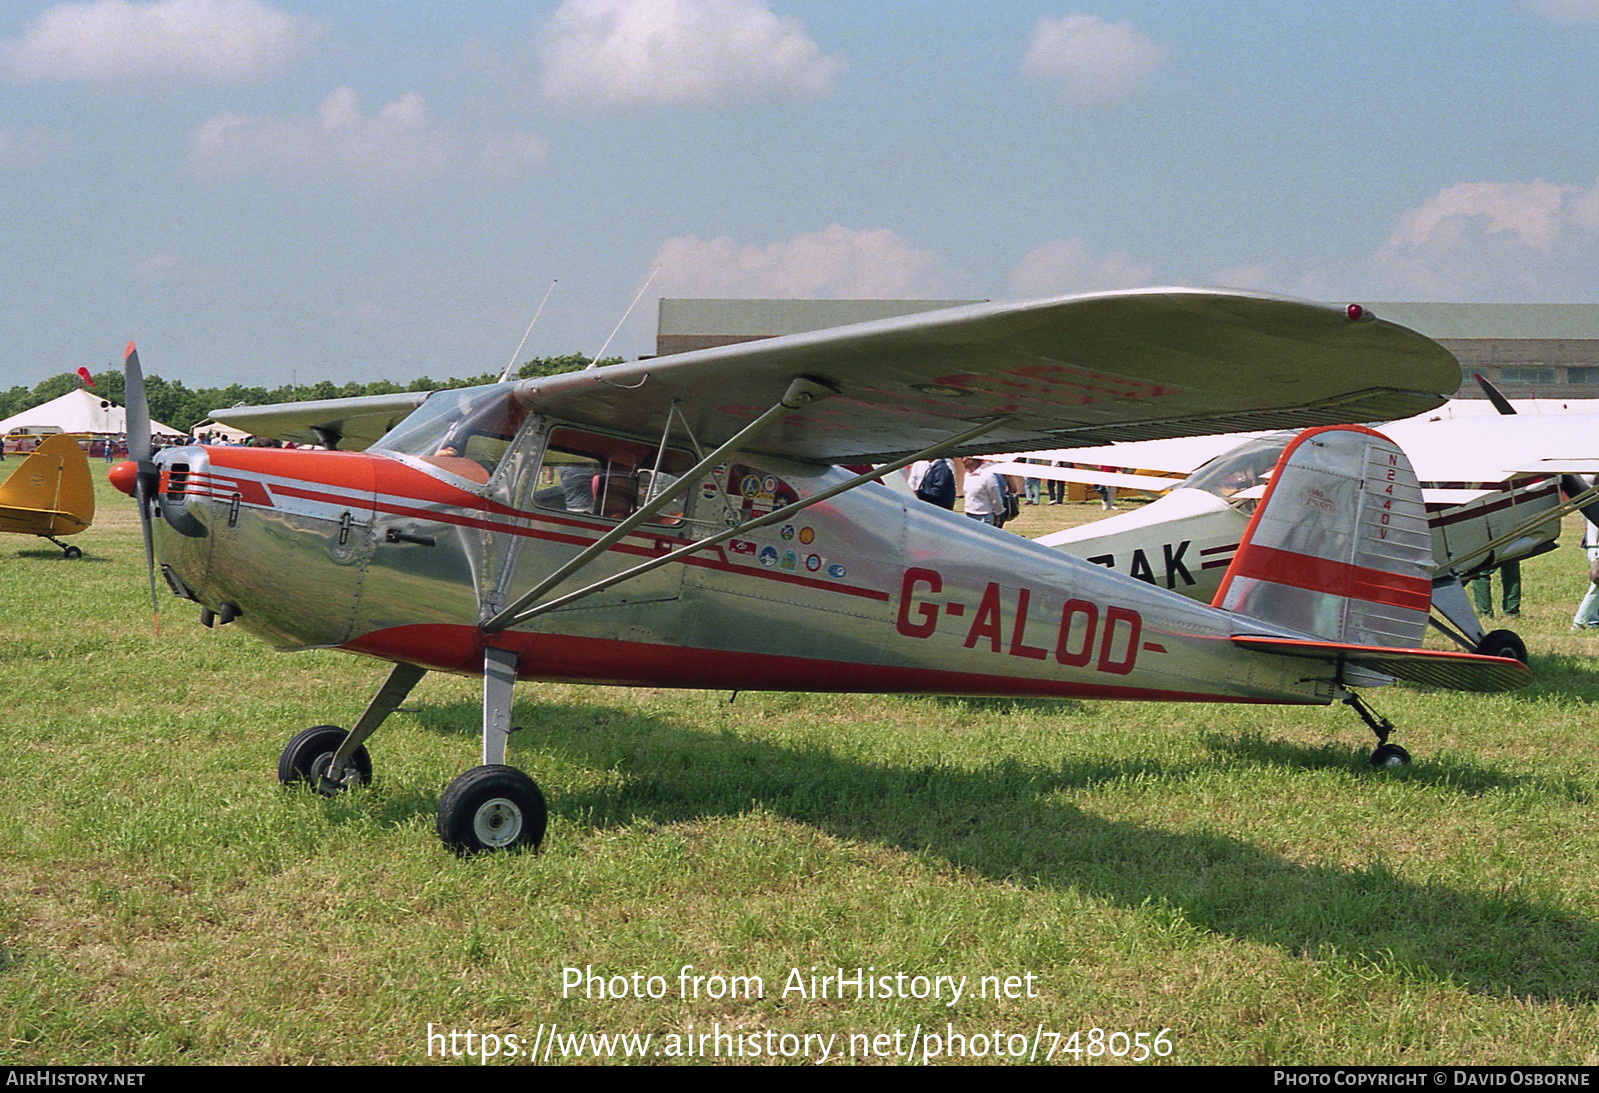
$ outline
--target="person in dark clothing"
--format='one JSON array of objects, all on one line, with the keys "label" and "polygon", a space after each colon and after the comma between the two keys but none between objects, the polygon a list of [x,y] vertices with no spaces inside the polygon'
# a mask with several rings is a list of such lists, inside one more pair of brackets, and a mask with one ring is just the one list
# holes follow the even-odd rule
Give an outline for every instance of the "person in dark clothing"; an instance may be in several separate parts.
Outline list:
[{"label": "person in dark clothing", "polygon": [[953,510],[956,496],[954,471],[947,459],[935,459],[927,466],[914,490],[915,494],[919,499],[947,510]]}]

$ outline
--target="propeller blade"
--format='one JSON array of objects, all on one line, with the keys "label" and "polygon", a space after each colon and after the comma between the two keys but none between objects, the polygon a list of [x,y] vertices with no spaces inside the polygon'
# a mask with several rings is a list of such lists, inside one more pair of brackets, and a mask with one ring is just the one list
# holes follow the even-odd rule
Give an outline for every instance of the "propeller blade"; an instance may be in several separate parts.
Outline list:
[{"label": "propeller blade", "polygon": [[125,376],[126,426],[129,457],[142,465],[149,462],[152,454],[150,419],[142,372],[135,343],[130,340],[125,348],[124,372]]},{"label": "propeller blade", "polygon": [[127,443],[130,457],[136,464],[135,497],[138,505],[152,612],[152,622],[155,634],[159,637],[159,605],[155,577],[155,561],[153,548],[152,509],[159,486],[159,471],[153,460],[149,412],[141,368],[135,344],[130,340],[126,346],[124,363]]},{"label": "propeller blade", "polygon": [[[1587,479],[1579,475],[1561,475],[1559,486],[1568,499],[1573,499],[1588,493],[1594,487]],[[1599,497],[1578,507],[1578,510],[1590,524],[1599,527]]]},{"label": "propeller blade", "polygon": [[1474,372],[1473,377],[1498,413],[1502,415],[1515,415],[1516,411],[1509,401],[1495,386],[1482,375]]}]

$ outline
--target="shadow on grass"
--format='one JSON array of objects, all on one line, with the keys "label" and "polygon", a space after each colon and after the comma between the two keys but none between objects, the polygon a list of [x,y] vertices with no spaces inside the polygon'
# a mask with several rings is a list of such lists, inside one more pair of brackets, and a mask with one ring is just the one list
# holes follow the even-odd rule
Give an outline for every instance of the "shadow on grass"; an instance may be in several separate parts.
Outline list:
[{"label": "shadow on grass", "polygon": [[19,559],[28,559],[44,561],[54,561],[75,566],[80,566],[92,563],[98,565],[106,564],[114,560],[103,555],[94,553],[88,547],[79,546],[83,553],[78,559],[67,559],[60,549],[52,546],[40,548],[26,548],[15,551],[14,556]]},{"label": "shadow on grass", "polygon": [[[1048,766],[1006,760],[978,770],[874,764],[815,748],[782,747],[722,732],[687,729],[664,719],[601,705],[552,705],[519,710],[518,723],[539,725],[522,746],[552,750],[595,769],[620,771],[624,784],[555,798],[552,810],[592,829],[725,817],[761,809],[850,840],[868,841],[935,858],[993,880],[1078,891],[1130,908],[1168,906],[1193,928],[1271,945],[1308,958],[1335,951],[1485,994],[1585,1003],[1599,997],[1599,927],[1585,919],[1515,895],[1487,896],[1402,880],[1380,864],[1361,869],[1299,865],[1231,836],[1161,831],[1083,813],[1064,796],[1117,778],[1189,778],[1207,765],[1087,759]],[[1348,750],[1300,748],[1247,739],[1231,755],[1274,765],[1348,768]],[[1433,781],[1478,792],[1517,784],[1487,770],[1442,763]],[[424,721],[435,730],[476,735],[477,708],[458,704],[431,710]],[[402,823],[410,796],[388,802]]]},{"label": "shadow on grass", "polygon": [[1543,698],[1552,693],[1588,701],[1599,700],[1599,672],[1595,672],[1595,661],[1592,656],[1561,653],[1538,653],[1529,659],[1534,681],[1529,687],[1510,693],[1511,697]]},{"label": "shadow on grass", "polygon": [[[1528,786],[1572,803],[1587,803],[1592,795],[1575,780],[1508,774],[1465,757],[1453,756],[1441,760],[1418,755],[1415,762],[1398,770],[1382,772],[1382,777],[1399,778],[1409,783],[1451,789],[1471,797]],[[1367,755],[1339,742],[1313,747],[1251,734],[1240,736],[1217,733],[1201,733],[1201,742],[1213,754],[1260,765],[1300,770],[1342,770],[1363,773],[1371,772]]]}]

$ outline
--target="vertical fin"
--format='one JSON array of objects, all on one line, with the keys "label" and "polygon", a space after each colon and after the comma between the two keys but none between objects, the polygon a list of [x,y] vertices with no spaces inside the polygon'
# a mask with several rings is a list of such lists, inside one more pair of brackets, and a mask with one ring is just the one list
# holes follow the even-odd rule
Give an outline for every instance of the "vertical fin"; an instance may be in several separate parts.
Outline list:
[{"label": "vertical fin", "polygon": [[1398,648],[1419,647],[1429,616],[1434,555],[1419,483],[1404,452],[1386,436],[1359,425],[1308,429],[1287,446],[1277,462],[1271,481],[1216,595],[1214,606],[1335,642]]},{"label": "vertical fin", "polygon": [[50,534],[70,534],[82,530],[93,522],[95,507],[92,481],[87,459],[75,438],[65,435],[56,435],[44,439],[0,486],[0,506],[60,514],[48,530]]}]

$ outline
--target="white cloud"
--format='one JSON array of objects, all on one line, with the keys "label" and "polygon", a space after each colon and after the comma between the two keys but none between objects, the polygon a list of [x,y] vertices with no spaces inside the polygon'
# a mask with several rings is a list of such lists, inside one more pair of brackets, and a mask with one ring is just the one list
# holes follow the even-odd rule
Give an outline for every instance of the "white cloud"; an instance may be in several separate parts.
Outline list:
[{"label": "white cloud", "polygon": [[726,235],[709,240],[687,235],[665,240],[651,263],[662,271],[653,286],[664,295],[793,298],[868,298],[941,297],[953,291],[959,279],[934,252],[915,249],[895,233],[885,229],[854,230],[835,225],[818,232],[799,235],[788,241],[761,245],[740,245]]},{"label": "white cloud", "polygon": [[1587,188],[1538,180],[1530,182],[1461,182],[1448,187],[1402,215],[1373,260],[1374,277],[1386,292],[1416,294],[1425,298],[1543,300],[1591,299],[1599,290],[1599,186]]},{"label": "white cloud", "polygon": [[565,0],[545,25],[540,51],[543,66],[539,90],[546,100],[581,109],[603,110],[670,105],[715,105],[761,99],[820,97],[829,94],[845,64],[841,58],[824,55],[798,19],[777,17],[762,0]]},{"label": "white cloud", "polygon": [[241,80],[260,78],[285,68],[319,31],[316,24],[252,0],[158,0],[145,4],[124,0],[91,0],[54,5],[39,15],[21,37],[0,43],[0,66],[12,79],[113,81],[130,79]]},{"label": "white cloud", "polygon": [[222,113],[203,122],[192,137],[190,160],[203,173],[219,175],[265,173],[292,179],[339,177],[400,185],[441,174],[457,166],[470,165],[501,173],[520,170],[542,161],[546,150],[542,139],[530,134],[500,133],[467,140],[432,122],[422,95],[411,91],[373,113],[363,113],[357,92],[340,87],[328,95],[313,114],[278,118]]},{"label": "white cloud", "polygon": [[478,165],[487,172],[500,175],[513,175],[541,165],[548,156],[548,142],[538,134],[506,132],[486,135],[481,140],[476,157]]},{"label": "white cloud", "polygon": [[1105,106],[1135,92],[1141,82],[1165,63],[1169,50],[1138,31],[1128,22],[1111,23],[1095,15],[1078,13],[1060,17],[1040,17],[1032,31],[1021,65],[1024,75],[1056,84],[1063,101],[1076,106]]},{"label": "white cloud", "polygon": [[1518,6],[1531,14],[1564,23],[1576,24],[1592,22],[1599,22],[1599,0],[1520,0]]},{"label": "white cloud", "polygon": [[1016,295],[1026,297],[1140,287],[1151,284],[1152,266],[1136,264],[1126,253],[1116,252],[1097,258],[1080,239],[1054,241],[1035,248],[1026,255],[1010,278],[1010,289]]}]

